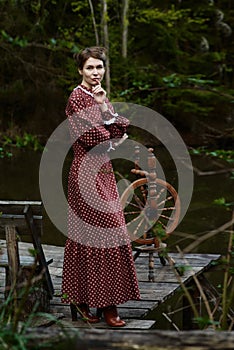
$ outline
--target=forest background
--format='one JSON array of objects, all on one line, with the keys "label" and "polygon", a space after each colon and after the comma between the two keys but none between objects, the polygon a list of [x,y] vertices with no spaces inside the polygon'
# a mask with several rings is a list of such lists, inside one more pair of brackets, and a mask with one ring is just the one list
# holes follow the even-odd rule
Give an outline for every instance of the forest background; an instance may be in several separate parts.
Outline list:
[{"label": "forest background", "polygon": [[0,122],[1,138],[13,138],[26,132],[39,137],[42,143],[65,118],[64,110],[68,96],[72,90],[80,81],[72,55],[87,46],[100,45],[107,47],[109,54],[105,85],[112,101],[125,101],[150,107],[164,116],[174,125],[188,145],[230,149],[233,145],[234,133],[234,114],[233,105],[234,77],[233,73],[234,59],[233,33],[234,23],[234,2],[230,0],[102,0],[84,0],[80,1],[68,0],[0,0],[0,106]]}]

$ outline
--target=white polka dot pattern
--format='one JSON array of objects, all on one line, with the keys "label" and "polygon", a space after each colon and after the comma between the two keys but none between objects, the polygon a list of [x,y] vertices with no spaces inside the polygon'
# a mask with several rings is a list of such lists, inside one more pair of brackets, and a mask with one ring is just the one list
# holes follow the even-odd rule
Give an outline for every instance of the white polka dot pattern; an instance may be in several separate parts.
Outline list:
[{"label": "white polka dot pattern", "polygon": [[[102,114],[89,89],[83,86],[73,90],[68,101],[66,112],[69,122],[71,136],[73,140],[74,157],[69,174],[68,185],[68,201],[69,205],[68,216],[68,238],[65,245],[62,288],[62,301],[66,303],[74,302],[79,303],[87,303],[91,307],[102,307],[121,304],[129,300],[139,300],[140,296],[130,242],[127,232],[123,212],[121,207],[112,165],[106,151],[109,146],[109,140],[113,138],[121,138],[126,131],[129,121],[125,118],[117,115],[114,124],[104,124],[104,120],[112,119],[114,111],[112,106],[107,99],[107,103],[110,113],[106,112]],[[95,146],[100,144],[97,151],[89,151]],[[93,186],[94,180],[96,185],[94,190]],[[85,193],[81,192],[84,187]]]}]

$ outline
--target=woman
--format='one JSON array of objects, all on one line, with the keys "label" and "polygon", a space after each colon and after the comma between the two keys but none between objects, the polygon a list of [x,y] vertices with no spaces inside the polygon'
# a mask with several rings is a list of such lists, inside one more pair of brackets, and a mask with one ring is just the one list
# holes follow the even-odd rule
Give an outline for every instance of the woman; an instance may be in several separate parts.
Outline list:
[{"label": "woman", "polygon": [[[69,206],[68,219],[68,238],[65,246],[62,288],[63,302],[70,303],[73,322],[77,319],[77,312],[79,312],[85,320],[91,323],[99,322],[102,313],[107,324],[114,327],[124,326],[125,322],[119,317],[116,305],[124,303],[129,300],[139,300],[140,297],[135,269],[132,257],[131,245],[126,229],[123,211],[120,202],[112,166],[109,156],[110,152],[114,152],[115,147],[126,138],[126,131],[129,121],[115,113],[112,106],[106,97],[106,93],[101,84],[105,71],[106,56],[104,47],[91,47],[85,49],[75,56],[79,73],[82,77],[82,82],[74,89],[69,98],[66,109],[70,131],[73,142],[74,157],[69,174],[68,185],[68,202]],[[90,307],[97,308],[97,315],[91,314]]]}]

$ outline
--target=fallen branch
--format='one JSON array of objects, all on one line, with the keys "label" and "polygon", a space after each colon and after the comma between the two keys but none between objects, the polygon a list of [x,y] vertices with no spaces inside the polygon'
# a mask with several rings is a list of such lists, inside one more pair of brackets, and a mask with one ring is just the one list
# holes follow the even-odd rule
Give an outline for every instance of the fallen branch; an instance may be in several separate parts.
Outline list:
[{"label": "fallen branch", "polygon": [[230,168],[217,170],[211,171],[202,171],[197,168],[193,166],[193,169],[195,173],[199,176],[215,175],[224,173],[233,172],[234,172],[234,168]]},{"label": "fallen branch", "polygon": [[206,234],[200,237],[199,236],[195,242],[193,242],[185,248],[183,249],[183,253],[187,253],[191,251],[196,247],[202,243],[203,242],[216,235],[217,234],[226,230],[234,224],[234,217],[232,217],[232,219],[228,222],[224,224],[218,228],[213,230]]}]

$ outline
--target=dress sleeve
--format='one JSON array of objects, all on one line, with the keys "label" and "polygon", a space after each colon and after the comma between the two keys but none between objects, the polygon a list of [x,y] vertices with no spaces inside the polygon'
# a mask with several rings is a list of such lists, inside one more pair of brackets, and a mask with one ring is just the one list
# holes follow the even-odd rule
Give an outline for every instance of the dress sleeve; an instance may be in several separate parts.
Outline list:
[{"label": "dress sleeve", "polygon": [[[68,118],[71,137],[73,142],[77,141],[80,143],[88,150],[97,145],[104,142],[109,140],[111,137],[110,132],[106,129],[102,120],[100,110],[98,106],[94,105],[86,107],[83,100],[76,95],[75,97],[70,97],[66,109],[66,114]],[[109,148],[109,141],[107,146]]]},{"label": "dress sleeve", "polygon": [[119,116],[118,113],[114,113],[114,111],[113,107],[109,102],[108,104],[108,109],[106,112],[102,113],[105,126],[106,130],[108,130],[110,133],[111,138],[120,138],[125,134],[130,123],[128,119],[122,116]]}]

